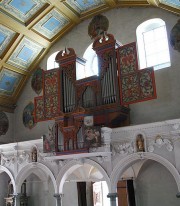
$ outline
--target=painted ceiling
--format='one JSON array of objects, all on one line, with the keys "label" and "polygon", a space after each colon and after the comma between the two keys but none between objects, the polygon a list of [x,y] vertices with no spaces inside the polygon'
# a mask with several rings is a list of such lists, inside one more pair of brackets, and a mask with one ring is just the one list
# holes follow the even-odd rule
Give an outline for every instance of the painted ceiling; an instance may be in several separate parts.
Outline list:
[{"label": "painted ceiling", "polygon": [[13,112],[19,96],[21,93],[26,82],[38,65],[41,60],[53,44],[62,37],[65,33],[78,24],[83,20],[116,7],[134,6],[157,7],[167,10],[176,14],[180,14],[180,0],[0,0],[0,110],[11,112]]}]

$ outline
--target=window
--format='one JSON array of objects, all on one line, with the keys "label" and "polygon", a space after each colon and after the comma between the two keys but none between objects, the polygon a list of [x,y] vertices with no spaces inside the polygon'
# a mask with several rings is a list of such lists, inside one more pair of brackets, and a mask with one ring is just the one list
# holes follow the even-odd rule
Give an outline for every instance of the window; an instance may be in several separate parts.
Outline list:
[{"label": "window", "polygon": [[54,53],[48,58],[47,63],[47,70],[54,69],[54,68],[58,68],[59,67],[58,63],[55,62],[55,58],[59,51],[58,51]]},{"label": "window", "polygon": [[94,75],[98,75],[98,60],[96,52],[92,49],[92,45],[93,44],[89,45],[85,52],[83,56],[83,58],[87,60],[86,62],[85,69],[85,73],[86,77],[92,76]]},{"label": "window", "polygon": [[139,60],[140,65],[140,69],[153,66],[155,70],[164,68],[170,66],[170,59],[168,43],[166,28],[165,23],[163,20],[159,19],[151,19],[139,25],[136,31],[138,48]]}]

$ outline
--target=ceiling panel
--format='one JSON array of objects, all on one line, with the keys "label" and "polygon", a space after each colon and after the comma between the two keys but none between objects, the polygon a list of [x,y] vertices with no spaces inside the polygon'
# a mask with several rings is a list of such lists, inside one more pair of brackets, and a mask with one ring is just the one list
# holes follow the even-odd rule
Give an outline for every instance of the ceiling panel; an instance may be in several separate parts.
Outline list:
[{"label": "ceiling panel", "polygon": [[0,3],[0,10],[6,14],[15,18],[20,21],[20,22],[25,23],[32,18],[33,14],[34,15],[46,5],[47,5],[47,2],[39,0],[3,0]]},{"label": "ceiling panel", "polygon": [[12,41],[16,34],[16,32],[15,32],[12,30],[11,30],[8,28],[0,24],[0,56],[2,56],[2,55],[5,51],[6,49],[7,51],[8,45],[9,47],[11,41]]},{"label": "ceiling panel", "polygon": [[180,0],[161,0],[161,3],[166,5],[169,6],[179,9],[180,9]]},{"label": "ceiling panel", "polygon": [[11,71],[5,68],[3,68],[0,73],[0,95],[13,96],[18,86],[19,85],[22,78],[22,75],[13,71]]},{"label": "ceiling panel", "polygon": [[57,33],[61,32],[61,30],[70,23],[69,19],[66,17],[56,9],[53,9],[36,24],[34,26],[32,29],[39,33],[41,35],[48,38],[49,40],[53,38]]},{"label": "ceiling panel", "polygon": [[75,0],[77,1],[72,0],[68,0],[63,2],[67,5],[68,5],[79,14],[84,13],[82,12],[86,12],[93,9],[98,9],[96,8],[102,6],[106,5],[105,0]]},{"label": "ceiling panel", "polygon": [[28,70],[29,67],[38,56],[43,49],[43,47],[37,43],[27,38],[23,38],[22,40],[12,54],[8,60],[7,63],[17,67],[18,68],[25,70]]}]

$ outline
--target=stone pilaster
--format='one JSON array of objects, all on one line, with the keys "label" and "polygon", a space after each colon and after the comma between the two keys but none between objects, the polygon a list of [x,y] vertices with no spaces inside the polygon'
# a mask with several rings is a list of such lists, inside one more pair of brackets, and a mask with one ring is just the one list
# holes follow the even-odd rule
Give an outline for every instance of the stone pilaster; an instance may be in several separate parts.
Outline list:
[{"label": "stone pilaster", "polygon": [[54,194],[54,196],[56,199],[56,206],[62,206],[62,200],[63,194]]},{"label": "stone pilaster", "polygon": [[116,206],[116,199],[118,195],[116,194],[118,193],[110,193],[106,196],[109,198],[110,198],[110,206]]}]

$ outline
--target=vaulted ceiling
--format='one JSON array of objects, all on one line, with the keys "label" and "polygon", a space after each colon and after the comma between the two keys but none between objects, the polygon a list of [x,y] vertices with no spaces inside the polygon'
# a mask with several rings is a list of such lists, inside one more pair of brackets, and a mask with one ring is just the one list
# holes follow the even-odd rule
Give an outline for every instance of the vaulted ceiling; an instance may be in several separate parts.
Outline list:
[{"label": "vaulted ceiling", "polygon": [[13,112],[19,96],[21,93],[26,82],[39,63],[51,46],[71,29],[85,19],[116,7],[142,6],[149,7],[158,7],[167,10],[176,14],[180,14],[180,0],[0,0],[0,110]]}]

